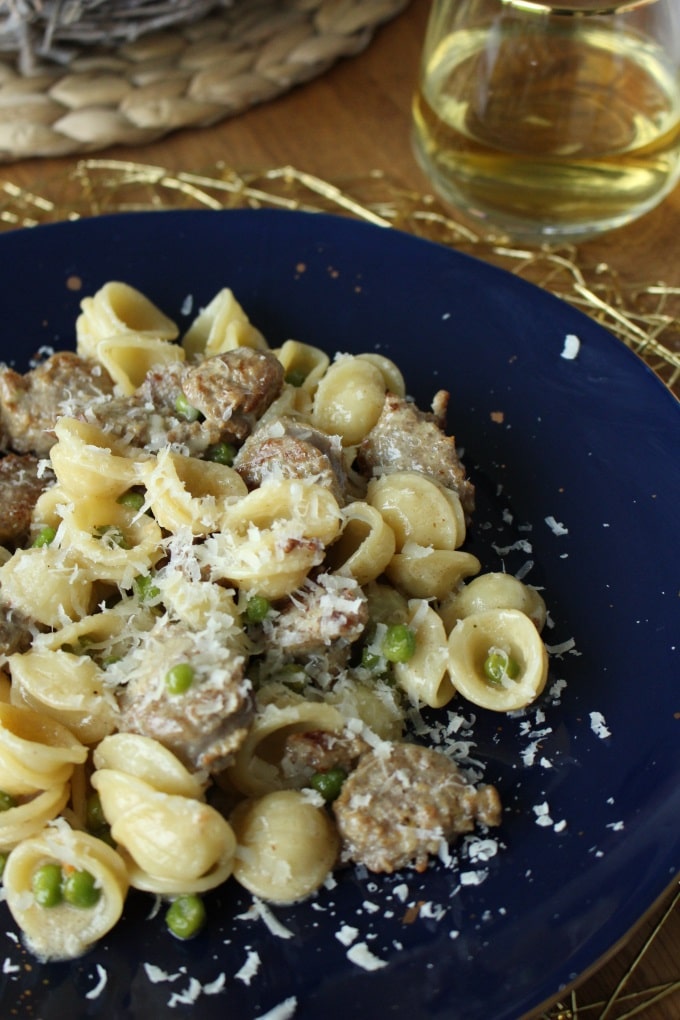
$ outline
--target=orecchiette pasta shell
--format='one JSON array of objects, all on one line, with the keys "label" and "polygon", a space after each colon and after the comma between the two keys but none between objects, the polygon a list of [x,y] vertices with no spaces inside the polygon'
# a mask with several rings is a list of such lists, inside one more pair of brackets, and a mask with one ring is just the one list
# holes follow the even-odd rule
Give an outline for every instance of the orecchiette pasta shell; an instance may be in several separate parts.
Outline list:
[{"label": "orecchiette pasta shell", "polygon": [[268,346],[263,336],[250,322],[245,312],[230,288],[223,288],[216,293],[207,306],[199,312],[182,339],[182,345],[188,357],[193,359],[199,356],[210,357],[243,346],[264,349]]},{"label": "orecchiette pasta shell", "polygon": [[6,851],[14,847],[24,840],[40,832],[48,821],[52,820],[62,811],[69,799],[69,784],[65,783],[54,786],[15,806],[0,812],[0,850]]},{"label": "orecchiette pasta shell", "polygon": [[334,496],[324,487],[291,479],[268,481],[231,506],[226,507],[222,517],[221,532],[208,540],[199,553],[211,570],[214,578],[227,580],[246,590],[254,591],[268,598],[275,599],[291,593],[303,583],[310,569],[322,562],[325,548],[334,541],[340,530],[340,509]]},{"label": "orecchiette pasta shell", "polygon": [[144,294],[127,284],[117,281],[109,281],[92,296],[84,298],[81,304],[81,312],[76,321],[77,350],[83,357],[96,358],[96,344],[104,338],[123,333],[141,334],[167,340],[175,339],[179,333],[176,324],[166,316]]},{"label": "orecchiette pasta shell", "polygon": [[51,545],[40,548],[19,549],[0,569],[0,582],[4,600],[33,620],[47,627],[57,629],[68,620],[75,620],[90,613],[93,597],[93,574],[73,557],[69,551]]},{"label": "orecchiette pasta shell", "polygon": [[[148,573],[162,555],[162,532],[157,522],[145,514],[137,514],[113,500],[89,497],[83,498],[63,509],[63,529],[60,540],[73,556],[88,566],[92,575],[100,579],[117,583],[124,587],[130,587],[135,576]],[[121,535],[124,542],[118,542],[117,535]]]},{"label": "orecchiette pasta shell", "polygon": [[[470,702],[492,710],[507,712],[525,707],[536,699],[545,686],[548,670],[548,659],[546,649],[533,622],[522,611],[501,609],[475,613],[458,622],[450,633],[448,641],[448,659],[449,673],[454,687]],[[516,663],[519,671],[516,680],[507,679],[501,684],[490,682],[485,675],[484,664],[489,654],[498,648]]]},{"label": "orecchiette pasta shell", "polygon": [[104,652],[122,633],[126,626],[127,616],[115,611],[97,612],[65,625],[58,629],[37,635],[33,642],[33,648],[37,650],[53,651],[66,648],[85,648]]},{"label": "orecchiette pasta shell", "polygon": [[314,803],[302,792],[289,790],[270,793],[258,799],[246,801],[237,807],[231,817],[238,844],[234,866],[234,878],[254,895],[274,903],[292,903],[304,899],[319,889],[336,863],[339,849],[339,839],[334,826],[325,810]]},{"label": "orecchiette pasta shell", "polygon": [[91,784],[99,795],[104,815],[109,825],[113,826],[123,816],[154,795],[155,791],[153,786],[144,780],[118,769],[105,767],[99,765],[91,778]]},{"label": "orecchiette pasta shell", "polygon": [[340,575],[353,578],[361,585],[366,584],[381,575],[394,555],[395,549],[395,537],[392,530],[377,510],[366,503],[357,500],[343,509],[343,522],[341,534],[329,551],[328,561],[332,569]]},{"label": "orecchiette pasta shell", "polygon": [[344,730],[345,720],[338,709],[328,704],[306,701],[301,698],[295,700],[291,697],[290,701],[281,705],[270,703],[257,714],[246,738],[236,754],[234,764],[226,770],[226,775],[233,787],[245,796],[256,797],[284,787],[289,783],[279,767],[285,738],[289,733],[319,730],[339,734]]},{"label": "orecchiette pasta shell", "polygon": [[148,799],[125,812],[111,825],[112,838],[125,849],[141,871],[148,875],[174,883],[177,890],[186,891],[187,884],[211,875],[215,878],[214,867],[226,861],[232,862],[237,843],[232,828],[222,815],[209,805],[189,798],[153,792]]},{"label": "orecchiette pasta shell", "polygon": [[374,734],[381,740],[394,741],[400,738],[404,729],[404,718],[403,707],[391,683],[371,680],[366,683],[340,679],[327,696],[328,702],[338,708],[347,720],[360,720]]},{"label": "orecchiette pasta shell", "polygon": [[448,673],[448,649],[446,632],[442,621],[434,609],[424,600],[412,600],[409,604],[409,624],[415,632],[416,644],[415,654],[405,663],[394,663],[394,674],[400,686],[414,703],[439,708],[447,704],[456,694]]},{"label": "orecchiette pasta shell", "polygon": [[298,388],[311,396],[315,392],[319,381],[325,373],[330,363],[328,355],[320,349],[294,340],[286,340],[279,350],[274,352],[283,366],[286,378],[293,373],[299,373],[303,379]]},{"label": "orecchiette pasta shell", "polygon": [[185,361],[185,353],[183,348],[165,339],[127,333],[102,338],[96,343],[95,352],[96,357],[112,378],[123,395],[131,395],[141,386],[148,372]]},{"label": "orecchiette pasta shell", "polygon": [[457,586],[464,577],[477,573],[481,568],[481,563],[474,555],[459,550],[429,549],[410,542],[403,546],[401,553],[396,553],[387,566],[385,572],[389,580],[401,591],[413,598],[428,598],[443,599]]},{"label": "orecchiette pasta shell", "polygon": [[547,613],[545,603],[539,592],[522,582],[512,575],[500,572],[486,572],[453,592],[441,610],[450,622],[449,630],[456,620],[481,612],[496,609],[518,609],[530,617],[539,631],[545,626]]},{"label": "orecchiette pasta shell", "polygon": [[147,490],[147,500],[160,527],[175,533],[186,527],[195,535],[205,535],[217,529],[226,505],[247,495],[247,487],[238,473],[228,466],[178,454],[166,449],[159,453],[157,459],[144,465],[143,480]]},{"label": "orecchiette pasta shell", "polygon": [[66,497],[62,502],[81,496],[102,496],[114,499],[138,482],[138,463],[135,458],[124,455],[124,447],[98,425],[72,418],[61,418],[56,424],[54,429],[57,441],[50,452],[53,470]]},{"label": "orecchiette pasta shell", "polygon": [[315,538],[328,546],[337,536],[340,529],[341,513],[336,499],[326,488],[294,479],[281,479],[267,481],[234,504],[226,508],[223,520],[223,526],[239,537],[246,538],[255,528],[263,532],[278,527],[283,535],[296,535],[300,538]]},{"label": "orecchiette pasta shell", "polygon": [[378,510],[395,533],[398,551],[409,541],[424,547],[441,550],[455,550],[464,542],[466,534],[464,514],[458,495],[421,473],[413,471],[398,471],[371,480],[368,485],[367,501]]},{"label": "orecchiette pasta shell", "polygon": [[91,658],[61,650],[34,649],[28,652],[10,656],[9,663],[12,675],[12,703],[19,705],[25,705],[47,715],[63,724],[84,744],[94,744],[113,731],[117,722],[118,714],[114,695],[105,688],[102,671]]},{"label": "orecchiette pasta shell", "polygon": [[0,703],[0,775],[2,779],[2,788],[11,794],[25,794],[39,791],[67,782],[71,775],[74,765],[84,762],[87,756],[87,749],[64,725],[44,714],[27,707]]},{"label": "orecchiette pasta shell", "polygon": [[[63,822],[47,826],[37,835],[22,841],[9,854],[3,875],[7,904],[31,951],[43,961],[76,959],[115,926],[121,916],[129,885],[126,870],[120,855],[104,842],[84,832],[72,830]],[[91,873],[101,894],[96,904],[88,909],[72,906],[66,902],[54,907],[42,907],[36,903],[32,891],[32,878],[38,867],[52,861],[67,869],[85,870]]]},{"label": "orecchiette pasta shell", "polygon": [[187,894],[200,894],[216,888],[229,879],[233,871],[236,843],[234,838],[233,845],[226,846],[222,857],[217,860],[207,872],[193,879],[185,875],[175,878],[150,873],[139,867],[123,847],[120,851],[125,862],[131,887],[144,892],[148,892],[158,896],[169,897]]},{"label": "orecchiette pasta shell", "polygon": [[136,777],[147,783],[160,792],[198,799],[203,799],[204,789],[201,779],[188,771],[174,754],[157,741],[147,736],[131,733],[119,732],[104,738],[95,749],[93,757],[95,768],[121,771]]},{"label": "orecchiette pasta shell", "polygon": [[314,425],[330,435],[339,435],[344,446],[358,445],[376,423],[384,407],[386,387],[382,371],[376,365],[353,356],[342,356],[331,365],[318,384],[314,398],[312,417]]},{"label": "orecchiette pasta shell", "polygon": [[220,625],[220,630],[233,630],[231,636],[237,644],[243,636],[238,608],[235,602],[233,592],[219,584],[208,581],[200,581],[187,576],[181,570],[165,569],[155,574],[155,582],[161,593],[162,601],[173,618],[185,623],[191,629],[198,632],[203,631],[210,625]]},{"label": "orecchiette pasta shell", "polygon": [[407,393],[403,376],[397,365],[390,359],[383,355],[373,352],[366,352],[357,355],[358,360],[367,361],[379,369],[383,377],[386,389],[390,392],[398,396],[404,397]]}]

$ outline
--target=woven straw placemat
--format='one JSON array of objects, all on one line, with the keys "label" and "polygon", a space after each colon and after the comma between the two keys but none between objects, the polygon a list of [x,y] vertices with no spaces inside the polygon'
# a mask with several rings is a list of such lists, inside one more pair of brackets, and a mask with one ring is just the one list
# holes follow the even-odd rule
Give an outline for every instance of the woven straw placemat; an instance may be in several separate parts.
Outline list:
[{"label": "woven straw placemat", "polygon": [[[368,45],[377,26],[406,8],[408,0],[257,0],[178,0],[146,6],[128,0],[127,16],[97,22],[95,15],[108,5],[94,3],[92,19],[70,20],[62,15],[69,5],[50,0],[0,0],[0,163],[31,157],[50,157],[101,150],[115,144],[142,145],[180,128],[207,126],[273,98],[327,70],[339,58],[356,54]],[[78,0],[72,0],[71,9],[78,9]]]}]

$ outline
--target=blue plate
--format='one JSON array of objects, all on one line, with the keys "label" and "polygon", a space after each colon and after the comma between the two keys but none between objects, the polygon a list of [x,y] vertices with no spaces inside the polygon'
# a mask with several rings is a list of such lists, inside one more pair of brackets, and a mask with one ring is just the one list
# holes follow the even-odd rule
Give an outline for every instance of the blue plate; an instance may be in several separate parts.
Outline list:
[{"label": "blue plate", "polygon": [[111,278],[137,286],[184,326],[189,322],[186,299],[191,295],[194,311],[228,285],[273,346],[290,337],[336,352],[378,350],[398,362],[417,401],[427,408],[437,388],[451,391],[450,421],[477,489],[478,510],[468,545],[489,569],[505,569],[542,588],[553,624],[543,635],[553,650],[549,686],[539,705],[521,716],[503,717],[453,704],[471,755],[485,763],[485,778],[498,786],[506,810],[496,844],[461,843],[449,865],[439,861],[422,875],[407,871],[383,878],[350,868],[311,901],[289,908],[263,909],[231,882],[208,897],[209,922],[203,934],[185,945],[170,937],[150,898],[132,893],[122,921],[110,936],[78,962],[39,966],[23,951],[4,906],[0,920],[0,1013],[46,1019],[85,1015],[134,1020],[186,1015],[192,1002],[203,1020],[230,1016],[251,1020],[272,1011],[277,1020],[382,1015],[399,1020],[512,1020],[554,996],[612,948],[668,887],[680,864],[680,732],[677,537],[680,478],[678,447],[679,404],[640,360],[607,332],[559,300],[501,270],[396,231],[323,215],[269,211],[170,211],[112,216],[0,235],[1,290],[0,357],[22,368],[41,346],[72,347],[79,301]]}]

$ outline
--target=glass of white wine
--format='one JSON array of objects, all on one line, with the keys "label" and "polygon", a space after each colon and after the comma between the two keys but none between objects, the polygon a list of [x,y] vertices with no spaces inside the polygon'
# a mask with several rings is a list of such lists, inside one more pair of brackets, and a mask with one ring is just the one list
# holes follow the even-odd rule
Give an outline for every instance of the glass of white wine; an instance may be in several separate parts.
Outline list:
[{"label": "glass of white wine", "polygon": [[529,243],[579,241],[627,223],[656,206],[674,187],[680,177],[680,0],[434,0],[427,28],[419,80],[413,103],[413,139],[416,158],[439,194],[490,233]]}]

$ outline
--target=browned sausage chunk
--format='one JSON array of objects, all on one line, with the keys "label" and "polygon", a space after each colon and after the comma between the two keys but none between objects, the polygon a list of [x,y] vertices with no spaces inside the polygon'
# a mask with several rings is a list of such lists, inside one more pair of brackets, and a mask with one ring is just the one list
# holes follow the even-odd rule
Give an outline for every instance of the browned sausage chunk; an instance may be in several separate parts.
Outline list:
[{"label": "browned sausage chunk", "polygon": [[446,435],[442,427],[448,396],[444,391],[440,391],[434,398],[435,413],[426,413],[406,399],[388,393],[379,420],[363,441],[358,450],[358,463],[360,471],[369,477],[373,474],[387,474],[399,471],[417,471],[430,477],[457,493],[467,517],[471,515],[474,508],[474,487],[466,477],[464,467],[458,456],[454,438]]},{"label": "browned sausage chunk", "polygon": [[500,824],[500,800],[494,786],[475,787],[466,782],[455,764],[441,752],[414,744],[394,743],[373,750],[362,756],[356,770],[349,775],[333,807],[346,858],[364,865],[373,872],[391,872],[410,865],[420,872],[426,868],[429,856],[437,853],[460,834],[472,831],[476,823],[494,826]]},{"label": "browned sausage chunk", "polygon": [[56,440],[53,430],[58,419],[70,407],[84,408],[113,392],[113,382],[107,372],[98,364],[83,359],[73,352],[63,351],[51,356],[30,372],[21,375],[6,366],[0,368],[0,429],[5,447],[19,453],[32,452],[45,457]]},{"label": "browned sausage chunk", "polygon": [[[253,715],[251,685],[244,675],[244,659],[224,646],[213,649],[205,648],[206,634],[194,633],[180,624],[165,624],[161,621],[148,635],[128,682],[119,696],[121,715],[119,730],[145,735],[157,740],[173,752],[188,768],[217,772],[228,766],[245,736]],[[186,690],[175,691],[167,683],[169,670],[179,665],[188,665],[194,677]]]},{"label": "browned sausage chunk", "polygon": [[54,477],[50,471],[40,472],[38,458],[30,454],[21,455],[9,454],[0,459],[0,507],[2,511],[0,515],[0,546],[11,548],[23,545],[28,537],[32,514],[36,501],[46,487],[54,482]]},{"label": "browned sausage chunk", "polygon": [[201,412],[208,421],[214,422],[226,429],[236,441],[243,441],[251,431],[255,423],[282,391],[284,379],[284,368],[272,352],[241,347],[205,360],[188,370],[183,382],[183,391],[190,404]]}]

